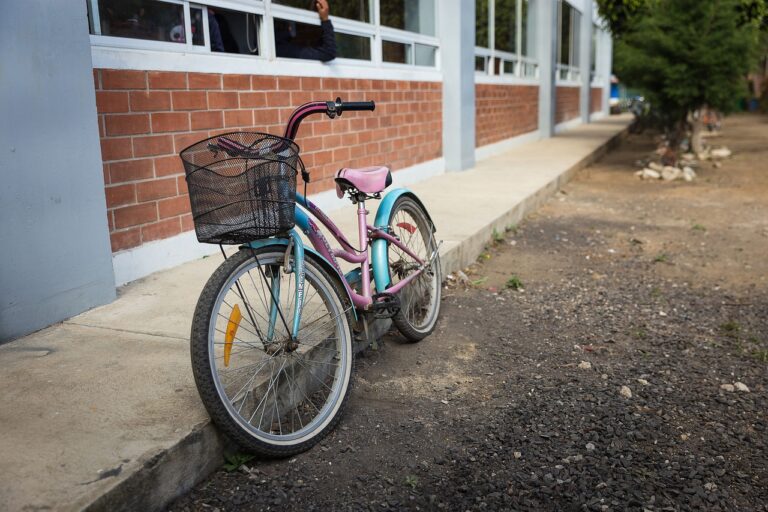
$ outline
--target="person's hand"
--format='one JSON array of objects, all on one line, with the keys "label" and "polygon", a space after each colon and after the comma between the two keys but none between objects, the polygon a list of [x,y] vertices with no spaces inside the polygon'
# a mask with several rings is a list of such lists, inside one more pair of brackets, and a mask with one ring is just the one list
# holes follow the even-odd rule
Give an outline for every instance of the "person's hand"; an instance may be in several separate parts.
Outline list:
[{"label": "person's hand", "polygon": [[318,0],[315,2],[315,6],[318,13],[321,21],[325,21],[329,19],[329,7],[328,0]]}]

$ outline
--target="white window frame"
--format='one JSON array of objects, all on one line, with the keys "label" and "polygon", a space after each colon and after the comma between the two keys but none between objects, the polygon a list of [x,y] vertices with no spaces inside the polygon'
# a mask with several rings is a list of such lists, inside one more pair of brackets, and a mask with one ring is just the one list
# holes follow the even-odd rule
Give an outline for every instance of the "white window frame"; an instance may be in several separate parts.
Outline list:
[{"label": "white window frame", "polygon": [[[371,42],[371,60],[337,58],[327,63],[302,59],[276,57],[272,21],[277,18],[320,26],[320,20],[315,12],[274,3],[270,0],[156,0],[163,2],[184,5],[186,34],[191,34],[190,7],[204,8],[204,46],[193,46],[191,35],[185,44],[90,34],[93,68],[102,68],[222,73],[263,74],[286,76],[300,76],[435,81],[442,80],[439,29],[439,1],[434,2],[436,35],[432,36],[381,26],[380,21],[380,0],[371,0],[371,23],[331,16],[335,31],[358,36],[369,37]],[[233,54],[210,51],[206,6],[217,7],[259,15],[259,55]],[[411,64],[389,63],[382,62],[382,39],[411,44]],[[422,44],[436,48],[434,67],[415,64],[415,44]],[[99,32],[98,0],[87,0],[91,8],[95,32]]]},{"label": "white window frame", "polygon": [[[516,39],[515,44],[516,52],[509,52],[495,49],[495,0],[488,0],[488,20],[489,48],[475,46],[475,57],[483,57],[485,62],[484,71],[475,70],[475,83],[503,83],[527,85],[538,84],[540,75],[538,59],[522,55],[522,0],[516,0],[515,4],[516,12],[515,20],[516,24]],[[514,71],[510,74],[504,71],[505,62],[512,62]],[[525,66],[533,66],[533,75],[525,74]],[[498,75],[495,71],[495,59],[501,60]]]},{"label": "white window frame", "polygon": [[581,86],[581,71],[579,66],[574,64],[575,57],[578,56],[580,41],[577,33],[580,28],[575,16],[571,16],[569,21],[570,25],[569,36],[570,40],[569,45],[569,53],[568,60],[569,64],[564,64],[560,63],[562,44],[561,38],[562,32],[562,6],[566,4],[573,10],[583,17],[583,12],[576,6],[566,0],[559,0],[557,11],[557,48],[556,77],[556,85],[565,86]]}]

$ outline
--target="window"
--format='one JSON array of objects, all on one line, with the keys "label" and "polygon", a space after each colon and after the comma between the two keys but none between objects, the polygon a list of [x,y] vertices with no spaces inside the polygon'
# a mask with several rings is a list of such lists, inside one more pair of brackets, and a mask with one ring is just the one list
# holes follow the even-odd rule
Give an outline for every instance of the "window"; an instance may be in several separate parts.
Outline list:
[{"label": "window", "polygon": [[566,81],[578,81],[580,76],[579,67],[579,37],[581,18],[581,14],[569,4],[562,0],[558,0],[558,10],[557,14],[558,30],[557,61],[557,75],[558,79]]},{"label": "window", "polygon": [[[275,58],[309,58],[315,60],[329,60],[335,56],[343,62],[347,60],[435,68],[439,61],[439,42],[436,23],[438,2],[434,0],[330,0],[331,16],[333,20],[333,37],[324,29],[315,10],[315,0],[201,0],[201,4],[193,0],[87,0],[92,45],[109,48],[129,48],[183,52],[187,54],[206,53],[226,53]],[[229,61],[235,68],[243,64]],[[275,38],[264,37],[271,32]]]},{"label": "window", "polygon": [[434,0],[380,0],[380,16],[381,24],[384,26],[430,36],[436,36],[435,25],[435,4]]},{"label": "window", "polygon": [[260,39],[262,16],[256,13],[195,4],[186,1],[144,0],[88,0],[89,33],[96,36],[109,38],[109,43],[124,46],[132,46],[119,40],[144,40],[134,45],[142,48],[179,49],[183,51],[216,52],[252,55],[260,55]]},{"label": "window", "polygon": [[476,71],[483,74],[534,78],[538,76],[538,64],[534,54],[535,46],[535,24],[529,8],[529,0],[476,0]]},{"label": "window", "polygon": [[[332,16],[354,20],[368,23],[372,23],[371,16],[372,9],[370,0],[330,0],[330,7]],[[311,11],[315,11],[315,0],[272,0],[272,4],[278,4]]]}]

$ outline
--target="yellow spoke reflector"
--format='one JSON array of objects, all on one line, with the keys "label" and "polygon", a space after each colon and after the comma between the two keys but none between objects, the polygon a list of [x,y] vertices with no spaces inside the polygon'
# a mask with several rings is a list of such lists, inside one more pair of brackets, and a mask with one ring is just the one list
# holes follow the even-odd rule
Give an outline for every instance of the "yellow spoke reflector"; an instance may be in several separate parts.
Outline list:
[{"label": "yellow spoke reflector", "polygon": [[240,323],[242,316],[238,305],[236,303],[230,315],[225,336],[224,355],[224,366],[228,368],[233,342],[236,336],[236,333]]}]

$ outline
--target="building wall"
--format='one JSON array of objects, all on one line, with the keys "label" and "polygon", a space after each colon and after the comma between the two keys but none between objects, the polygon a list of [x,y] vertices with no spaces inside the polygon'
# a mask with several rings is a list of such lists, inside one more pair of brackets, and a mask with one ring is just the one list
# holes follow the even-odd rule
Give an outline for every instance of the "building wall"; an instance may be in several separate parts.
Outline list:
[{"label": "building wall", "polygon": [[590,90],[590,112],[593,113],[602,111],[602,103],[603,87],[592,87]]},{"label": "building wall", "polygon": [[281,135],[290,114],[295,107],[307,101],[332,99],[338,96],[347,101],[376,100],[376,112],[349,112],[334,120],[310,118],[303,123],[297,139],[305,163],[313,178],[307,192],[314,193],[331,189],[333,172],[344,166],[386,165],[395,170],[440,157],[442,153],[442,84],[438,82],[243,75],[98,69],[94,74],[109,227],[113,253],[193,229],[183,168],[177,153],[193,143],[209,136],[230,131],[260,131]]},{"label": "building wall", "polygon": [[502,84],[477,84],[475,88],[476,102],[476,147],[482,146],[503,140],[522,134],[534,131],[538,128],[538,109],[539,89],[538,85],[527,86]]},{"label": "building wall", "polygon": [[556,108],[555,119],[557,124],[571,120],[580,116],[580,101],[579,96],[580,92],[579,87],[565,86],[557,86],[556,91]]},{"label": "building wall", "polygon": [[5,2],[0,20],[0,66],[3,76],[0,82],[3,121],[0,125],[0,137],[3,147],[0,171],[3,180],[0,192],[0,343],[62,320],[82,311],[113,300],[115,296],[114,279],[105,218],[104,187],[100,170],[99,144],[91,74],[91,58],[85,4],[80,0],[57,1],[31,0],[24,2]]}]

